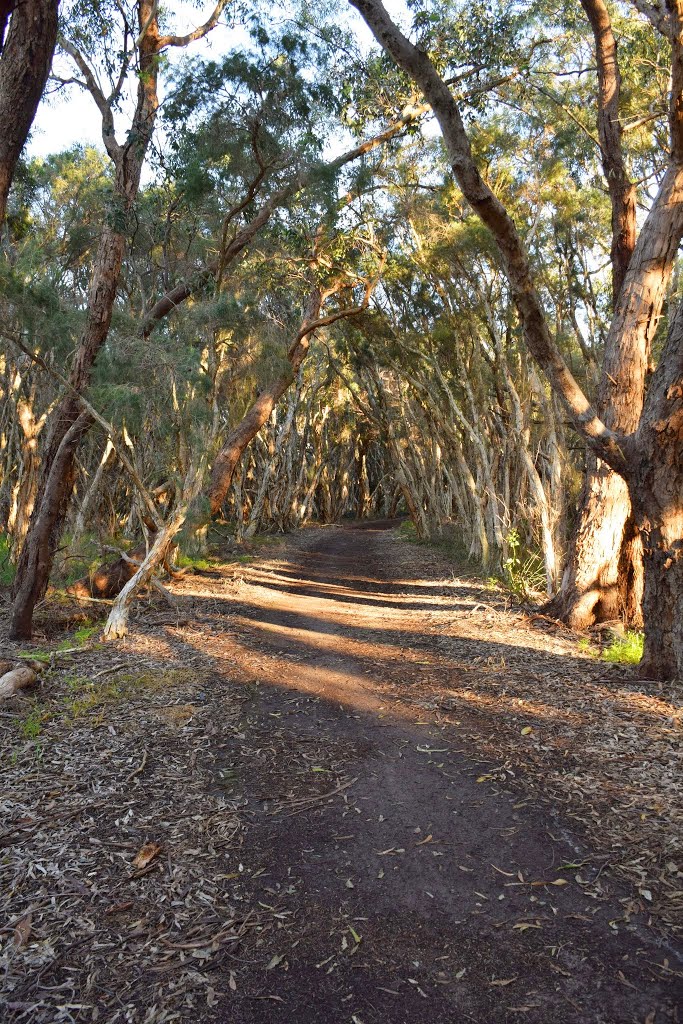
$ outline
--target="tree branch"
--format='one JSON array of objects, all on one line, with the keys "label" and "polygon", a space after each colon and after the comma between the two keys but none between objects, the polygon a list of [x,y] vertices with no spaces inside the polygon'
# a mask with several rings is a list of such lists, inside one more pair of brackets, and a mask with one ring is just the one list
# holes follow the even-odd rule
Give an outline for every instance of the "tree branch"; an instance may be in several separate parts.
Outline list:
[{"label": "tree branch", "polygon": [[158,43],[158,50],[171,46],[176,47],[184,47],[193,42],[202,38],[215,28],[218,23],[220,16],[230,0],[219,0],[212,14],[206,22],[189,33],[183,36],[175,35],[167,35],[159,38]]},{"label": "tree branch", "polygon": [[550,333],[540,298],[535,287],[527,255],[515,224],[505,208],[483,179],[475,163],[459,109],[450,91],[439,75],[426,54],[415,47],[394,24],[379,0],[348,0],[361,14],[380,44],[421,89],[439,123],[456,179],[465,197],[496,240],[515,302],[528,349],[544,371],[551,384],[561,397],[577,429],[600,456],[616,471],[625,473],[626,461],[622,446],[624,437],[610,430],[600,419],[571,373]]},{"label": "tree branch", "polygon": [[60,33],[58,37],[59,45],[74,61],[81,72],[85,81],[87,89],[95,102],[101,115],[102,137],[105,149],[116,166],[120,161],[123,150],[116,138],[112,108],[106,98],[91,68],[77,47]]},{"label": "tree branch", "polygon": [[407,105],[398,119],[393,122],[383,131],[359,144],[328,163],[316,163],[299,171],[291,182],[279,189],[266,201],[254,218],[237,233],[220,256],[186,282],[181,282],[156,301],[145,317],[141,333],[144,338],[148,338],[156,324],[212,279],[220,268],[225,269],[251,241],[270,218],[276,209],[280,208],[317,178],[326,173],[334,173],[346,165],[366,155],[393,138],[403,129],[416,122],[429,111],[429,104],[422,103]]}]

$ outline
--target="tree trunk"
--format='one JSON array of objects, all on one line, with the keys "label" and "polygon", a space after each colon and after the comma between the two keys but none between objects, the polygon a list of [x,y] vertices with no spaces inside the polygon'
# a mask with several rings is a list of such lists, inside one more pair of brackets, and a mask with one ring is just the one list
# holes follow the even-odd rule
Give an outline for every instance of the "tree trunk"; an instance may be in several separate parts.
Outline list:
[{"label": "tree trunk", "polygon": [[[683,229],[683,168],[669,167],[653,207],[640,235],[620,294],[607,340],[597,408],[607,427],[629,434],[636,429],[641,413],[651,347]],[[623,617],[629,625],[639,625],[642,621],[640,604],[643,582],[641,543],[633,534],[629,493],[624,481],[590,453],[578,521],[571,542],[561,589],[545,609],[574,628],[583,630],[596,622]]]},{"label": "tree trunk", "polygon": [[185,496],[156,536],[153,546],[125,584],[116,598],[109,615],[102,636],[103,641],[123,638],[127,634],[130,609],[137,593],[152,577],[157,567],[163,563],[175,537],[184,524],[192,493]]},{"label": "tree trunk", "polygon": [[[635,189],[627,177],[622,153],[619,114],[620,75],[609,11],[603,0],[581,0],[593,30],[598,71],[598,122],[602,160],[612,206],[612,269],[615,316],[606,344],[598,410],[608,427],[628,433],[634,431],[643,406],[646,369],[652,342],[681,235],[681,171],[670,168],[636,247]],[[628,489],[621,478],[590,453],[587,466],[579,518],[573,534],[560,590],[545,610],[576,629],[585,629],[598,622],[621,618],[630,626],[642,625],[643,576],[642,545],[634,529]]]},{"label": "tree trunk", "polygon": [[642,677],[660,679],[683,679],[683,315],[682,302],[673,321],[660,363],[653,377],[638,431],[630,441],[629,481],[633,506],[643,543],[645,571],[643,610],[646,628],[645,648],[640,670]]},{"label": "tree trunk", "polygon": [[[32,125],[48,76],[56,43],[59,0],[22,0],[12,7],[10,14],[5,6],[5,18],[0,21],[0,227],[4,223],[8,196],[19,157]],[[10,17],[8,33],[3,46],[3,36],[8,12]]]},{"label": "tree trunk", "polygon": [[[36,604],[45,594],[54,557],[61,535],[75,479],[77,450],[92,422],[91,416],[83,413],[78,395],[87,387],[96,357],[108,334],[124,252],[125,242],[123,235],[108,226],[104,230],[99,246],[91,285],[87,325],[79,346],[70,377],[71,390],[62,400],[53,414],[51,430],[43,456],[43,475],[39,488],[34,512],[18,562],[10,629],[10,636],[15,639],[30,639],[33,610]],[[61,476],[55,481],[53,471],[58,458]],[[73,430],[75,423],[80,423],[79,429]]]},{"label": "tree trunk", "polygon": [[91,425],[89,413],[81,412],[62,436],[61,442],[46,467],[46,472],[39,500],[21,553],[14,590],[14,599],[10,627],[11,639],[31,639],[34,606],[44,593],[57,544],[55,533],[55,524],[60,524],[60,516],[65,510],[74,480],[74,467],[73,452]]},{"label": "tree trunk", "polygon": [[[50,433],[43,457],[43,473],[32,518],[18,563],[9,635],[15,639],[31,639],[33,608],[46,592],[55,552],[63,530],[75,478],[78,447],[92,422],[92,416],[83,414],[80,397],[88,387],[95,361],[108,336],[126,244],[125,224],[138,192],[142,168],[151,138],[157,112],[158,34],[155,3],[150,0],[139,0],[138,19],[140,31],[140,69],[136,107],[126,146],[122,147],[114,139],[112,111],[82,58],[74,48],[75,58],[86,78],[92,77],[90,88],[101,111],[103,139],[115,166],[115,209],[111,210],[100,237],[89,292],[86,325],[73,361],[66,394],[53,413]],[[53,468],[59,459],[60,480],[53,479]]]},{"label": "tree trunk", "polygon": [[17,405],[17,418],[22,431],[21,444],[21,468],[18,481],[13,491],[11,508],[7,524],[7,529],[12,541],[12,557],[15,561],[25,539],[36,498],[40,462],[38,452],[38,439],[44,420],[35,418],[32,402],[20,400]]},{"label": "tree trunk", "polygon": [[300,366],[308,351],[311,334],[314,330],[321,306],[322,298],[319,288],[314,287],[308,299],[302,327],[288,353],[291,368],[265,388],[243,418],[229,434],[214,462],[207,494],[211,516],[217,515],[229,489],[237,464],[249,444],[265,424],[279,400],[295,380]]},{"label": "tree trunk", "polygon": [[73,532],[72,543],[83,534],[91,507],[98,496],[104,474],[109,465],[115,460],[115,451],[111,438],[107,438],[102,456],[95,473],[84,495],[75,523]]},{"label": "tree trunk", "polygon": [[604,463],[589,455],[591,466],[585,480],[579,520],[572,539],[571,553],[564,571],[561,587],[554,599],[545,606],[546,612],[565,622],[573,629],[583,630],[598,622],[620,619],[633,626],[642,625],[640,604],[643,582],[641,544],[633,529],[628,488],[624,480]]}]

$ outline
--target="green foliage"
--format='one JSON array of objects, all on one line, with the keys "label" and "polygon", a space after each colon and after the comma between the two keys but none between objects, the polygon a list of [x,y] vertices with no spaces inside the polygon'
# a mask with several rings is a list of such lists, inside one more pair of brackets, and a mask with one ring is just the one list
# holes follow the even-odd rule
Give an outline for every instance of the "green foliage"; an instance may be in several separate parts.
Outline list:
[{"label": "green foliage", "polygon": [[578,643],[578,648],[581,652],[604,661],[614,664],[633,665],[638,665],[642,659],[644,643],[644,635],[641,631],[628,630],[623,637],[615,636],[602,649],[594,644],[588,637],[582,637]]},{"label": "green foliage", "polygon": [[627,631],[623,638],[615,637],[609,645],[602,653],[602,659],[608,662],[619,664],[638,665],[642,658],[644,643],[644,634],[637,631]]},{"label": "green foliage", "polygon": [[524,551],[519,533],[516,529],[510,529],[505,539],[508,551],[508,556],[503,563],[503,576],[506,586],[518,596],[526,599],[531,593],[543,590],[546,582],[545,571],[542,559],[537,553]]},{"label": "green foliage", "polygon": [[12,584],[15,574],[15,567],[10,559],[11,551],[10,538],[5,534],[0,532],[0,586],[8,586]]}]

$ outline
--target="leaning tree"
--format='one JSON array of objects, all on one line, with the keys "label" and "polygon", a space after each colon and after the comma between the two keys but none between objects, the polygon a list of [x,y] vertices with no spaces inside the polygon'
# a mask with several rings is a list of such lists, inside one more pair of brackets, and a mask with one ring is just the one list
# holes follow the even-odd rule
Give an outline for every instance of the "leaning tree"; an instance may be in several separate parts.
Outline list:
[{"label": "leaning tree", "polygon": [[[475,160],[461,111],[448,84],[426,51],[411,42],[395,24],[379,0],[351,0],[389,56],[421,89],[439,124],[452,169],[462,193],[495,238],[528,349],[562,399],[575,426],[595,454],[626,482],[644,551],[645,577],[644,593],[645,649],[641,669],[644,674],[664,678],[683,675],[683,310],[673,318],[661,358],[648,387],[642,409],[630,409],[630,422],[621,408],[619,382],[613,382],[614,395],[602,394],[603,418],[599,416],[572,375],[552,335],[527,250],[509,212],[485,180]],[[669,102],[670,147],[667,165],[657,194],[628,263],[615,308],[607,351],[612,354],[622,353],[633,374],[645,377],[647,342],[662,309],[666,286],[683,231],[683,0],[667,0],[666,9],[636,0],[636,6],[668,41],[671,49],[671,84]]]}]

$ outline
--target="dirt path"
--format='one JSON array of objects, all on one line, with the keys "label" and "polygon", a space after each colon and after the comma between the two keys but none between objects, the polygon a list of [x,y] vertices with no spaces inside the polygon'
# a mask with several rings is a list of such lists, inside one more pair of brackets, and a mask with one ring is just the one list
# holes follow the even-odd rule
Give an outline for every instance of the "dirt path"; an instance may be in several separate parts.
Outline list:
[{"label": "dirt path", "polygon": [[[404,1024],[502,1021],[660,1024],[676,1020],[682,968],[671,929],[650,912],[654,893],[629,874],[632,858],[644,873],[642,849],[627,844],[637,824],[624,817],[621,861],[609,830],[609,816],[632,799],[636,782],[618,798],[610,793],[614,778],[629,770],[628,754],[610,775],[610,714],[668,722],[664,696],[632,691],[622,672],[605,679],[605,670],[576,655],[574,642],[540,632],[506,612],[501,599],[471,581],[449,580],[437,555],[403,544],[380,526],[369,529],[333,528],[305,531],[275,557],[227,574],[187,579],[177,591],[192,608],[180,625],[163,617],[131,638],[123,657],[190,667],[194,680],[164,694],[152,734],[146,721],[143,764],[128,738],[99,760],[120,761],[119,779],[125,778],[129,821],[120,802],[83,820],[79,842],[114,829],[128,859],[141,842],[158,839],[165,851],[134,891],[90,901],[111,932],[101,938],[108,966],[99,968],[103,992],[111,991],[115,943],[128,980],[137,949],[139,974],[119,1000],[100,994],[100,1011],[94,1015],[82,982],[70,990],[73,1020],[288,1022],[303,1024]],[[591,753],[600,726],[572,707],[568,686],[580,678],[587,689],[605,688],[605,741]],[[13,985],[17,1021],[41,992],[27,981]],[[602,775],[585,770],[578,798],[572,766],[590,762],[602,758]],[[589,841],[591,823],[605,819],[608,840]],[[44,980],[58,985],[64,976],[52,965]],[[584,742],[575,757],[565,736]],[[117,741],[126,730],[107,717]]]}]

